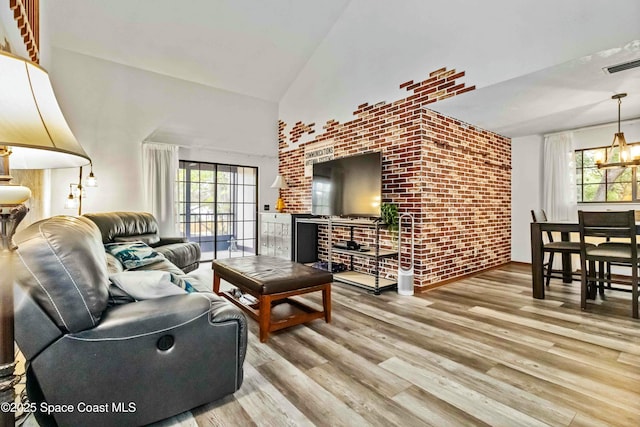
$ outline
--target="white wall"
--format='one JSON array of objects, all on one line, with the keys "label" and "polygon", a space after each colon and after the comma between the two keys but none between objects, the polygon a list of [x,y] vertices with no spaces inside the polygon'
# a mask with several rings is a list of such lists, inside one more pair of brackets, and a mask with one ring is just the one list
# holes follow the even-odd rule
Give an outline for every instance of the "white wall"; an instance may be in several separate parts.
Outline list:
[{"label": "white wall", "polygon": [[542,193],[542,181],[543,145],[544,137],[537,135],[512,139],[512,216],[511,220],[512,228],[512,243],[511,260],[522,262],[531,262],[530,236],[531,210],[541,209]]},{"label": "white wall", "polygon": [[[83,212],[97,212],[117,210],[143,210],[141,143],[153,134],[153,141],[181,145],[180,156],[186,160],[228,163],[259,167],[259,207],[266,203],[273,204],[278,194],[268,186],[277,172],[277,104],[133,68],[88,56],[54,48],[51,53],[50,76],[61,107],[73,132],[92,159],[99,184],[98,189],[87,189],[88,197],[83,202]],[[74,214],[62,207],[69,190],[69,183],[77,182],[78,170],[63,169],[52,172],[52,214]]]},{"label": "white wall", "polygon": [[[544,137],[539,135],[517,138],[512,139],[512,261],[531,263],[529,226],[531,221],[530,210],[542,208],[543,159],[543,149]],[[574,147],[578,149],[600,147],[610,145],[617,128],[617,122],[605,125],[574,130]],[[593,203],[579,203],[577,209],[586,210],[640,209],[640,204],[626,203],[615,204]],[[621,128],[628,143],[640,142],[640,120],[622,121]]]}]

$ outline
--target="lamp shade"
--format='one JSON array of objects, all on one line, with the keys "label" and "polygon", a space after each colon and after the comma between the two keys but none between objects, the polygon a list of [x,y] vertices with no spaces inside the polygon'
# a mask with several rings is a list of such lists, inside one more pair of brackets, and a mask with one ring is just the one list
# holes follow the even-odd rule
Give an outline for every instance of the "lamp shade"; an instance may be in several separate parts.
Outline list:
[{"label": "lamp shade", "polygon": [[89,157],[74,137],[59,107],[52,87],[47,72],[37,65],[22,58],[0,51],[0,146],[8,146],[11,151],[11,167],[17,169],[40,169],[78,167],[89,163]]},{"label": "lamp shade", "polygon": [[281,175],[277,175],[274,181],[271,186],[271,188],[286,189],[288,188],[288,186],[285,180]]}]

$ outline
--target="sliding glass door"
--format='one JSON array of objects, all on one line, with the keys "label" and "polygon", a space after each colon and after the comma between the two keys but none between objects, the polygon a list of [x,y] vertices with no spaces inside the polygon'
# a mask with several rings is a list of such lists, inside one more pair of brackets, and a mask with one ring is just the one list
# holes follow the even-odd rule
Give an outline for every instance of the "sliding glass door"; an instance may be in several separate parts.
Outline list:
[{"label": "sliding glass door", "polygon": [[179,192],[178,210],[180,231],[191,241],[199,243],[202,251],[202,262],[208,260],[257,254],[257,190],[258,170],[254,167],[200,162],[180,161],[178,178]]}]

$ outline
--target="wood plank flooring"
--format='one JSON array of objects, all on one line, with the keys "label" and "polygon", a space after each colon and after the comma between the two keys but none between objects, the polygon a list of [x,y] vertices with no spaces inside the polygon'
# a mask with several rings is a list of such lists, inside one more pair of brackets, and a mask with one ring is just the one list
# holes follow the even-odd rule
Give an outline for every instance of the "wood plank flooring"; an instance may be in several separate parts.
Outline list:
[{"label": "wood plank flooring", "polygon": [[[532,299],[530,266],[510,264],[412,297],[401,297],[390,291],[378,297],[337,282],[332,288],[333,318],[331,325],[319,320],[271,334],[267,344],[259,343],[257,324],[250,319],[250,334],[243,386],[234,395],[157,424],[164,426],[442,426],[640,426],[640,321],[630,318],[630,294],[609,291],[605,301],[590,302],[586,313],[579,309],[579,283],[567,284],[553,279],[545,300]],[[300,298],[309,304],[321,307],[320,293]]]}]

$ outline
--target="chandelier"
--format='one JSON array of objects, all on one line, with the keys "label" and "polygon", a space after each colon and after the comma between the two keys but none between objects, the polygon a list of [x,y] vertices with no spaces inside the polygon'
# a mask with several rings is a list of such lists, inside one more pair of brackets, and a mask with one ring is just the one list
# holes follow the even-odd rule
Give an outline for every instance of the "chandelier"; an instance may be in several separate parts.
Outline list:
[{"label": "chandelier", "polygon": [[[598,168],[601,169],[605,169],[627,167],[636,167],[640,165],[640,146],[629,147],[625,139],[624,133],[620,129],[621,116],[620,112],[622,99],[628,95],[625,93],[621,93],[612,96],[612,99],[618,100],[618,129],[614,136],[613,142],[609,148],[605,149],[605,157],[604,162],[601,157],[596,157],[595,161]],[[617,146],[618,152],[618,158],[615,160],[615,152]]]}]

